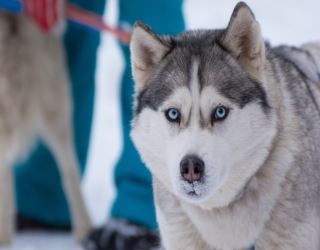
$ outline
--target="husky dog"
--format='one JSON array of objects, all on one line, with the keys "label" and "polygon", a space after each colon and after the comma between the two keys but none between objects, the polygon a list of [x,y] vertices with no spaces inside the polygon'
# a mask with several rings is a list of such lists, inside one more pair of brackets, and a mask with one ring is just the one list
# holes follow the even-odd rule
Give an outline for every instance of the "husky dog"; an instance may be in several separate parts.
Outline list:
[{"label": "husky dog", "polygon": [[202,250],[213,249],[232,250],[250,247],[267,250],[320,249],[320,97],[318,73],[320,69],[320,44],[314,43],[301,48],[283,47],[271,48],[262,38],[259,26],[251,10],[245,3],[241,2],[235,8],[227,28],[222,30],[201,30],[184,32],[175,37],[157,35],[149,27],[138,21],[135,25],[130,46],[131,51],[133,75],[135,82],[135,111],[131,136],[142,158],[152,173],[157,218],[164,248],[168,250]]},{"label": "husky dog", "polygon": [[69,202],[73,223],[73,227],[76,238],[80,241],[92,226],[81,195],[78,164],[73,143],[72,120],[72,106],[68,78],[65,65],[63,49],[59,40],[51,36],[41,33],[35,25],[25,17],[0,11],[0,140],[0,160],[1,164],[0,183],[0,245],[9,243],[13,232],[14,200],[13,179],[11,166],[23,155],[27,154],[30,147],[37,135],[42,137],[53,153],[60,169],[63,185]]}]

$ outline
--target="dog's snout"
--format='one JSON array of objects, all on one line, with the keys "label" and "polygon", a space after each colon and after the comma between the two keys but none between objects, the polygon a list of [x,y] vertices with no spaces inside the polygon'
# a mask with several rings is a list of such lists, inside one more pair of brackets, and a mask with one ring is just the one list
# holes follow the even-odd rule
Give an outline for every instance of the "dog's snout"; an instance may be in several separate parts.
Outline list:
[{"label": "dog's snout", "polygon": [[199,158],[194,156],[190,156],[183,159],[180,163],[180,171],[183,178],[187,181],[191,183],[195,181],[199,181],[203,175],[204,169],[204,162],[200,159]]}]

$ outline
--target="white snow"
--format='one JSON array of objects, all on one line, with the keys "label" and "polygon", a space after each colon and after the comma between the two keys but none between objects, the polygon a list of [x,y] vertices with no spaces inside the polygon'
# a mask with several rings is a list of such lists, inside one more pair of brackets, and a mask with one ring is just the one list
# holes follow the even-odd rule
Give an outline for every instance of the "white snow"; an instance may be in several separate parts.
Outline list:
[{"label": "white snow", "polygon": [[[264,38],[270,41],[272,45],[287,44],[298,46],[306,42],[320,39],[319,28],[320,30],[320,17],[319,15],[320,1],[316,0],[270,0],[266,1],[258,0],[247,0],[246,2],[252,10],[261,27]],[[216,28],[226,28],[234,6],[240,1],[236,0],[216,1],[218,0],[185,0],[184,5],[187,27],[192,29],[205,28],[209,29]]]},{"label": "white snow", "polygon": [[[106,221],[115,193],[113,182],[113,168],[119,156],[122,144],[120,126],[119,90],[123,61],[118,44],[113,37],[106,33],[102,37],[102,43],[99,49],[98,66],[96,77],[96,100],[92,135],[87,169],[83,181],[83,191],[90,214],[95,225],[101,225]],[[282,43],[293,45],[299,45],[305,42],[316,40],[320,40],[320,0],[272,0],[264,1],[250,0],[246,3],[251,7],[262,29],[263,36],[269,40],[273,46]],[[197,29],[202,28],[222,28],[226,26],[237,0],[213,1],[215,0],[185,0],[184,7],[187,28]],[[81,248],[74,243],[70,233],[22,233],[15,236],[12,246],[8,247],[0,247],[1,250],[80,250]],[[117,0],[109,0],[105,17],[109,24],[115,24],[117,19]]]},{"label": "white snow", "polygon": [[11,245],[7,246],[0,247],[0,250],[83,250],[83,248],[75,243],[70,233],[44,232],[26,232],[16,235]]}]

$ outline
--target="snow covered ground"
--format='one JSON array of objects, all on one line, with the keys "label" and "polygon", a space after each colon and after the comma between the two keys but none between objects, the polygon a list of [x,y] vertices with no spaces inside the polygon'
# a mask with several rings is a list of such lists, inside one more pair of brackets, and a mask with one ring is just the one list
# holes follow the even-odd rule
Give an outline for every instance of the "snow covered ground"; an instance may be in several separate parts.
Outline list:
[{"label": "snow covered ground", "polygon": [[[113,167],[120,153],[121,147],[120,118],[120,112],[118,100],[120,79],[123,66],[120,50],[114,38],[108,34],[103,34],[102,43],[99,49],[98,67],[96,75],[97,84],[96,91],[96,99],[93,129],[87,168],[83,182],[83,191],[90,214],[95,225],[102,225],[106,220],[115,192],[113,184]],[[251,7],[262,29],[263,36],[274,45],[283,44],[299,45],[305,42],[316,40],[320,40],[320,0],[315,0],[246,0],[247,4]],[[213,0],[185,0],[184,9],[187,28],[197,29],[202,28],[222,28],[226,26],[237,0],[227,0],[223,1]],[[12,245],[8,247],[0,247],[0,250],[80,250],[81,248],[74,243],[70,233],[24,233],[16,235]],[[110,24],[115,24],[117,17],[117,0],[108,0],[108,5],[106,9],[105,18]]]},{"label": "snow covered ground", "polygon": [[38,232],[26,232],[16,235],[13,242],[10,246],[0,247],[1,250],[83,250],[83,248],[75,243],[70,233],[66,233],[62,232],[60,233]]}]

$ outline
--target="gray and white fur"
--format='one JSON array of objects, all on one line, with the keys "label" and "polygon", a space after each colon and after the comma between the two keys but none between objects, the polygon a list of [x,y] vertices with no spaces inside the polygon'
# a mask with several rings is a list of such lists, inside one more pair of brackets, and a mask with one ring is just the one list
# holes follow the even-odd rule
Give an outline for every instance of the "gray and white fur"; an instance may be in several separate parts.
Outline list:
[{"label": "gray and white fur", "polygon": [[[157,35],[147,26],[139,21],[135,24],[130,48],[135,89],[135,107],[131,136],[143,160],[152,173],[156,210],[163,245],[166,250],[207,249],[231,250],[254,246],[256,250],[320,249],[320,83],[317,74],[320,70],[320,43],[313,43],[297,48],[284,46],[273,48],[263,41],[259,25],[249,7],[241,1],[235,8],[227,28],[222,30],[206,30],[186,31],[175,37]],[[225,112],[223,118],[218,117],[217,110],[222,107]]]}]

